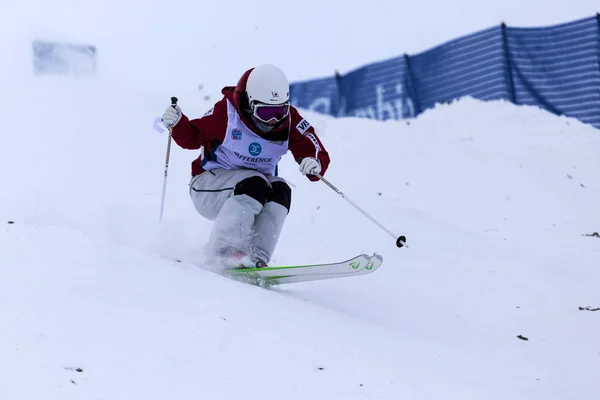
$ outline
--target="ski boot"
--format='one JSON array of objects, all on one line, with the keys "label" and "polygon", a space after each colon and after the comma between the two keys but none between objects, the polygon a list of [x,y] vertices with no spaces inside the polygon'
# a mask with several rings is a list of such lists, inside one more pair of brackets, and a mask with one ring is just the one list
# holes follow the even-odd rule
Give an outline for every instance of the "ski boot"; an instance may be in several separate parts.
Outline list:
[{"label": "ski boot", "polygon": [[226,247],[219,250],[217,255],[222,265],[223,265],[228,269],[260,268],[263,268],[269,266],[262,260],[257,258],[253,258],[248,255],[242,251],[232,247]]}]

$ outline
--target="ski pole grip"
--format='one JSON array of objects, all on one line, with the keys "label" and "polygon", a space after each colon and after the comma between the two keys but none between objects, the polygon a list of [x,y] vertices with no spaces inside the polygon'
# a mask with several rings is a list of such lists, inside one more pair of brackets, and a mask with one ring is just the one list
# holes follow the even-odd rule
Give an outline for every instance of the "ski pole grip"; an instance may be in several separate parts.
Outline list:
[{"label": "ski pole grip", "polygon": [[171,97],[171,105],[172,107],[176,107],[177,106],[178,98],[176,97]]}]

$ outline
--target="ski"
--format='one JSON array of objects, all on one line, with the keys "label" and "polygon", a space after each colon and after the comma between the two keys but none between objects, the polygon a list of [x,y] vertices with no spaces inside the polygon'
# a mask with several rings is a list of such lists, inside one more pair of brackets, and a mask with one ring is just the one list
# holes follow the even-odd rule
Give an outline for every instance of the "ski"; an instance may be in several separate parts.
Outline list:
[{"label": "ski", "polygon": [[370,256],[366,254],[361,254],[342,262],[307,265],[273,266],[262,268],[230,269],[225,271],[226,276],[255,285],[262,286],[268,286],[295,283],[349,277],[358,276],[372,273],[380,267],[383,261],[382,256],[378,255]]}]

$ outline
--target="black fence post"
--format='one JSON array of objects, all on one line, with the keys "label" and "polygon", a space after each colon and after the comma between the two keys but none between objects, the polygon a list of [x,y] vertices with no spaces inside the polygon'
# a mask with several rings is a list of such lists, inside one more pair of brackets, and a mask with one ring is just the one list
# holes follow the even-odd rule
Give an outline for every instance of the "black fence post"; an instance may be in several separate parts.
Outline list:
[{"label": "black fence post", "polygon": [[[599,48],[598,50],[600,54],[600,13],[597,13],[596,15],[596,19],[598,27],[598,44]],[[600,71],[600,61],[599,63],[599,73]]]},{"label": "black fence post", "polygon": [[338,117],[342,117],[341,113],[343,110],[342,111],[343,98],[342,77],[340,73],[336,70],[335,71],[334,78],[335,80],[337,92],[337,107],[336,112],[332,114]]},{"label": "black fence post", "polygon": [[[600,13],[597,13],[596,16],[596,18],[598,26],[598,32],[599,48],[600,46]],[[599,67],[600,69],[600,64]],[[600,52],[600,49],[599,50]]]},{"label": "black fence post", "polygon": [[414,116],[420,115],[421,111],[421,107],[419,95],[413,73],[412,69],[409,55],[405,53],[404,56],[405,65],[408,78],[407,81],[409,82],[410,90],[410,96],[412,100],[414,108]]},{"label": "black fence post", "polygon": [[507,86],[509,91],[509,98],[512,103],[517,104],[516,93],[515,93],[513,73],[512,72],[512,59],[510,54],[508,42],[507,37],[507,28],[506,24],[502,21],[501,27],[503,50],[504,63],[505,73],[505,77],[507,82]]}]

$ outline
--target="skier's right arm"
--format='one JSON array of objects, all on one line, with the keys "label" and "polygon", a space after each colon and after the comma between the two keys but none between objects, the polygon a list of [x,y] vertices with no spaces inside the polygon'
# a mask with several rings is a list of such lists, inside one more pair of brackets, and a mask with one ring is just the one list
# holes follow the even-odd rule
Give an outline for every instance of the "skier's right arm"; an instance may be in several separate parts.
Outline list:
[{"label": "skier's right arm", "polygon": [[172,138],[181,148],[193,150],[198,149],[206,143],[218,138],[225,128],[227,121],[226,103],[224,99],[215,104],[215,106],[200,118],[189,120],[187,116],[183,114],[179,108],[168,107],[163,116],[163,122],[168,126],[172,126]]}]

